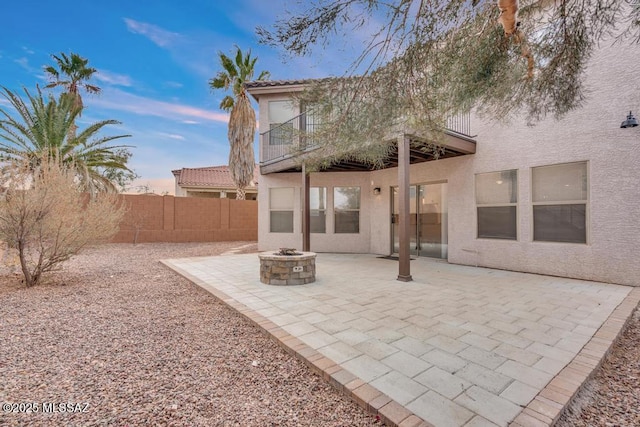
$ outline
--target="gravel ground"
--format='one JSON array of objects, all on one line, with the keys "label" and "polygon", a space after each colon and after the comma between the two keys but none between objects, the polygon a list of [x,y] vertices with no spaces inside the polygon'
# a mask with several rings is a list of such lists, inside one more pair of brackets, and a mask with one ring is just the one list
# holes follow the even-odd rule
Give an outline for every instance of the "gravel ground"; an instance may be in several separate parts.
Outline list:
[{"label": "gravel ground", "polygon": [[[36,404],[37,413],[0,413],[0,425],[5,426],[301,426],[359,426],[380,425],[375,419],[308,370],[301,362],[289,355],[242,317],[202,290],[160,264],[158,259],[218,255],[240,246],[245,253],[257,250],[250,241],[212,244],[113,244],[87,250],[70,261],[45,284],[28,289],[21,286],[18,276],[0,270],[0,402]],[[14,405],[19,410],[29,407]]]},{"label": "gravel ground", "polygon": [[555,426],[562,427],[623,426],[640,426],[640,311],[636,310],[628,326],[610,354],[592,380],[587,383],[568,410]]}]

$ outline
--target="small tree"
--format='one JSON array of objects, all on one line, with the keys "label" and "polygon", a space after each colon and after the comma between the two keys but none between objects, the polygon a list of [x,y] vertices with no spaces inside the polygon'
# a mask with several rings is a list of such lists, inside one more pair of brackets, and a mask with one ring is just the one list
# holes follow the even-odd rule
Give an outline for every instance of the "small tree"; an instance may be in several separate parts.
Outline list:
[{"label": "small tree", "polygon": [[124,214],[125,209],[114,194],[100,193],[93,196],[80,192],[74,169],[50,158],[45,158],[40,161],[38,169],[35,173],[28,162],[14,163],[5,165],[1,185],[3,191],[0,197],[0,240],[5,240],[10,247],[17,249],[21,268],[27,287],[38,285],[44,273],[54,270],[62,263],[88,245],[106,241],[116,233]]},{"label": "small tree", "polygon": [[[118,167],[109,166],[102,169],[102,176],[114,185],[118,192],[122,192],[123,193],[130,189],[130,185],[137,179],[142,177],[128,167],[125,169]],[[127,148],[118,148],[114,150],[114,155],[122,159],[122,163],[126,165],[134,154]]]},{"label": "small tree", "polygon": [[126,217],[126,219],[123,224],[124,225],[129,227],[134,231],[133,242],[132,242],[135,246],[138,242],[139,232],[147,225],[148,218],[149,216],[147,212],[132,209],[130,205]]}]

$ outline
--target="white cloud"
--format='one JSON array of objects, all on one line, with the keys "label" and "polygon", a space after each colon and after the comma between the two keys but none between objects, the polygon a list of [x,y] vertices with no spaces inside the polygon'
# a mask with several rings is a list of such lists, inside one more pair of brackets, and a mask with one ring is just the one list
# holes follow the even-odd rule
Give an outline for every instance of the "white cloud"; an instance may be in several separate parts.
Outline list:
[{"label": "white cloud", "polygon": [[201,123],[200,122],[192,120],[183,120],[182,123],[185,124],[189,124],[193,125]]},{"label": "white cloud", "polygon": [[128,30],[133,33],[142,35],[150,40],[157,45],[164,48],[174,43],[182,37],[180,34],[166,30],[158,26],[151,24],[127,18],[123,18]]},{"label": "white cloud", "polygon": [[[212,68],[211,63],[215,55],[215,50],[211,47],[220,44],[232,45],[232,41],[226,41],[223,35],[206,31],[192,32],[186,35],[173,32],[152,24],[138,21],[128,18],[123,18],[128,30],[133,33],[141,35],[152,41],[153,43],[169,52],[173,60],[181,66],[202,77],[210,77],[212,73]],[[167,87],[179,88],[180,83],[174,82],[168,82]]]},{"label": "white cloud", "polygon": [[171,81],[167,81],[163,83],[164,88],[165,87],[174,88],[179,89],[177,88],[182,88],[184,85],[182,83]]},{"label": "white cloud", "polygon": [[158,135],[163,137],[183,141],[187,139],[183,136],[178,134],[174,134],[162,132],[159,132]]},{"label": "white cloud", "polygon": [[34,53],[36,52],[31,49],[25,46],[22,46],[22,50],[26,53],[31,55],[36,54]]},{"label": "white cloud", "polygon": [[133,85],[132,80],[130,76],[115,73],[105,70],[99,70],[94,76],[96,79],[104,83],[117,86],[122,86],[129,87]]},{"label": "white cloud", "polygon": [[85,101],[86,104],[113,110],[124,111],[140,115],[155,116],[175,121],[182,122],[186,120],[201,119],[209,121],[227,123],[229,119],[229,115],[182,104],[165,102],[128,93],[121,90],[115,89],[108,92],[105,96],[90,98]]},{"label": "white cloud", "polygon": [[26,70],[30,72],[34,71],[33,70],[33,69],[29,64],[28,58],[24,57],[23,57],[16,59],[13,61],[22,67]]}]

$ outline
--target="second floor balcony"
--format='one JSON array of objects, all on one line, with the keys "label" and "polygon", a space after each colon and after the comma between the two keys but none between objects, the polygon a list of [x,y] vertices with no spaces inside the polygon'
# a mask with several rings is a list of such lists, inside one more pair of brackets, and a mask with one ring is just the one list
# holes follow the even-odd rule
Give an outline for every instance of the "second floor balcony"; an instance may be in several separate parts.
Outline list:
[{"label": "second floor balcony", "polygon": [[[318,141],[314,139],[314,132],[320,128],[320,119],[311,112],[305,112],[283,123],[271,124],[270,129],[260,134],[260,165],[263,173],[277,172],[290,169],[295,163],[295,157],[314,150],[318,147]],[[471,121],[469,112],[450,117],[445,126],[444,132],[448,141],[452,138],[461,140],[475,143],[471,134]]]},{"label": "second floor balcony", "polygon": [[260,134],[260,165],[272,163],[314,148],[317,144],[313,137],[314,132],[319,125],[316,121],[316,117],[311,113],[305,112],[283,123],[272,124],[269,130]]}]

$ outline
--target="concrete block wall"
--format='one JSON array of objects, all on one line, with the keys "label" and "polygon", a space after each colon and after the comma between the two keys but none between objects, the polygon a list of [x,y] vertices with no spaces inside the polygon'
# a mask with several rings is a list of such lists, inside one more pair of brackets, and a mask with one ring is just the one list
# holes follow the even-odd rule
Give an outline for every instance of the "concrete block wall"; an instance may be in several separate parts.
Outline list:
[{"label": "concrete block wall", "polygon": [[129,208],[120,226],[120,230],[112,240],[113,243],[132,243],[135,239],[138,243],[161,242],[205,242],[228,241],[246,241],[257,240],[258,207],[256,201],[243,201],[226,199],[194,198],[167,196],[139,195],[120,195]]}]

